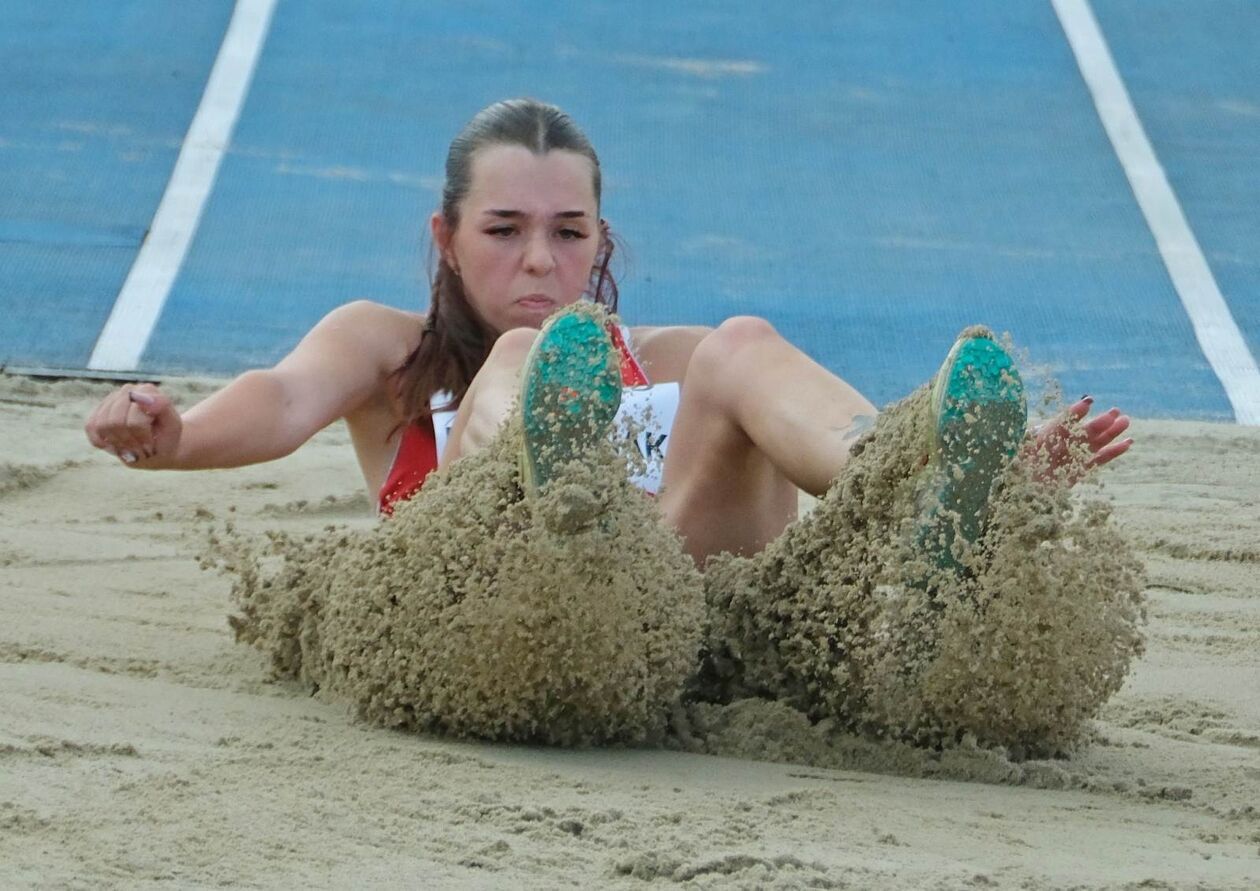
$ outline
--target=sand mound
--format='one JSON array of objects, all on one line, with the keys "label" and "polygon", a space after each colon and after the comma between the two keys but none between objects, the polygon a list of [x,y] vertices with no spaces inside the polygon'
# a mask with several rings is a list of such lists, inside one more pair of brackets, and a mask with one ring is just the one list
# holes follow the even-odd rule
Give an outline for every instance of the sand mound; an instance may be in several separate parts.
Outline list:
[{"label": "sand mound", "polygon": [[16,464],[9,462],[0,462],[0,497],[13,493],[32,489],[53,478],[61,471],[79,466],[82,462],[68,460],[52,465],[30,464]]},{"label": "sand mound", "polygon": [[924,389],[882,413],[875,429],[856,447],[852,462],[811,514],[753,559],[725,557],[710,562],[705,576],[709,626],[702,668],[692,687],[690,698],[724,703],[750,696],[782,700],[817,720],[832,719],[848,730],[929,745],[975,740],[980,745],[1006,746],[1018,755],[1054,751],[1077,741],[1087,720],[1120,686],[1133,659],[1142,652],[1141,567],[1109,520],[1110,508],[1098,497],[1071,493],[1063,482],[1037,482],[1036,459],[1017,462],[999,483],[985,537],[973,548],[960,548],[961,574],[935,572],[912,547],[923,473],[918,470],[930,439]]},{"label": "sand mound", "polygon": [[520,423],[508,426],[492,446],[431,477],[417,498],[399,507],[393,518],[366,532],[331,531],[300,540],[274,535],[265,550],[240,535],[220,536],[214,557],[235,575],[234,594],[242,613],[231,620],[238,636],[270,653],[277,674],[302,678],[354,703],[361,717],[381,724],[488,738],[570,744],[660,739],[668,713],[696,660],[703,609],[700,577],[672,531],[661,523],[654,503],[628,484],[625,465],[610,447],[586,469],[576,464],[534,501],[522,500],[515,457]]}]

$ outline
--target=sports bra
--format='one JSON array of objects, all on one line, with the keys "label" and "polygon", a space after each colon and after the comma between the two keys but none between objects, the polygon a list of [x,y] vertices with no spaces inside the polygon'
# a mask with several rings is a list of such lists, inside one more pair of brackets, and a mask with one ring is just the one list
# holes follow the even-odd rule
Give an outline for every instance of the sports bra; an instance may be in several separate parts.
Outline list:
[{"label": "sports bra", "polygon": [[[635,428],[637,448],[646,461],[647,470],[632,479],[635,484],[653,494],[659,489],[662,464],[678,403],[679,385],[675,382],[651,386],[644,370],[629,346],[629,329],[623,326],[609,328],[610,337],[619,353],[623,391],[622,404],[617,416],[617,428],[626,436],[630,435],[629,418],[648,414]],[[429,474],[438,467],[457,411],[447,408],[452,396],[444,391],[434,394],[431,400],[432,415],[429,421],[410,424],[404,429],[389,473],[378,495],[378,510],[381,515],[391,515],[395,504],[408,499],[420,490]]]}]

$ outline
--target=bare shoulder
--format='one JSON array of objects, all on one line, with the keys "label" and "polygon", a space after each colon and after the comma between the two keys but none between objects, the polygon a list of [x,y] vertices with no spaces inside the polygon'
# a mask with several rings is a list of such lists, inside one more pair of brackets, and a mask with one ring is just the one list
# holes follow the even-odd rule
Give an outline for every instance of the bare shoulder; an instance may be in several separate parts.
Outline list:
[{"label": "bare shoulder", "polygon": [[703,338],[714,330],[705,326],[644,326],[631,328],[631,337],[637,354],[651,380],[661,382],[682,380],[693,352]]},{"label": "bare shoulder", "polygon": [[316,328],[335,328],[358,336],[383,340],[403,339],[408,341],[417,339],[425,319],[425,314],[403,310],[366,299],[360,299],[342,305],[332,310],[317,324]]},{"label": "bare shoulder", "polygon": [[324,316],[308,334],[307,339],[351,350],[363,357],[371,357],[383,367],[397,368],[418,344],[425,318],[424,314],[402,310],[363,298],[337,307]]},{"label": "bare shoulder", "polygon": [[330,412],[335,408],[339,417],[387,398],[386,384],[391,374],[401,366],[420,339],[425,317],[367,300],[359,300],[337,307],[324,316],[272,370],[289,385],[294,393],[314,395],[311,402]]}]

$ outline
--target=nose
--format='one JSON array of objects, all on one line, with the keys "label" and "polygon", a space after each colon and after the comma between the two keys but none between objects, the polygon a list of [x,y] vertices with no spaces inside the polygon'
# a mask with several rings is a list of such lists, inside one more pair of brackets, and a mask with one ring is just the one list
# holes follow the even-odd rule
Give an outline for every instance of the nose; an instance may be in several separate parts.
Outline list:
[{"label": "nose", "polygon": [[555,259],[546,233],[538,233],[531,236],[526,243],[524,259],[524,267],[526,272],[532,275],[541,277],[550,273],[555,268]]}]

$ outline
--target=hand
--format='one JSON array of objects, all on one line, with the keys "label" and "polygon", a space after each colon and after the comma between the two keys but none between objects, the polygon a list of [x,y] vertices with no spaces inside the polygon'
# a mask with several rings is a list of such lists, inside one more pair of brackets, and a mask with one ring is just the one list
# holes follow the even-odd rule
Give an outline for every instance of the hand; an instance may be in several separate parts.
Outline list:
[{"label": "hand", "polygon": [[1133,444],[1133,438],[1116,439],[1129,428],[1130,419],[1115,407],[1084,423],[1094,399],[1087,396],[1072,405],[1057,418],[1034,429],[1030,440],[1024,450],[1024,457],[1035,462],[1037,479],[1045,481],[1065,475],[1069,484],[1075,484],[1091,469],[1108,463],[1126,452]]},{"label": "hand", "polygon": [[107,396],[91,415],[85,425],[85,432],[92,445],[113,454],[129,467],[154,469],[166,466],[176,450],[182,430],[182,420],[168,397],[151,384],[126,385]]}]

